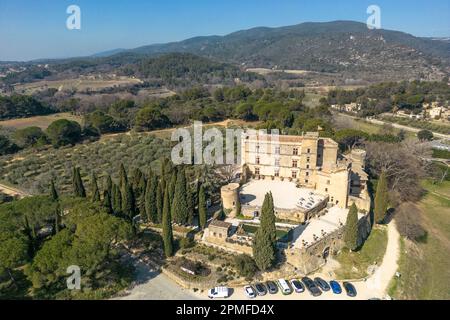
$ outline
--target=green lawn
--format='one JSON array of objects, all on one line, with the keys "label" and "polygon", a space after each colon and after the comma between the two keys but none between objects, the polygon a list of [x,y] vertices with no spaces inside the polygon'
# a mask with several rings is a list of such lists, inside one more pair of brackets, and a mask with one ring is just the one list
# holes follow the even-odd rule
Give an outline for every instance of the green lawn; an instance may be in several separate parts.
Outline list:
[{"label": "green lawn", "polygon": [[[391,283],[389,294],[397,299],[450,299],[450,200],[434,193],[428,192],[417,206],[422,210],[423,226],[427,232],[427,238],[425,243],[413,243],[407,240],[402,240],[401,253],[399,264],[399,271],[402,275],[400,279],[394,279]],[[450,183],[446,182],[440,185],[432,185],[428,183],[423,183],[428,190],[444,194],[450,194]]]},{"label": "green lawn", "polygon": [[381,228],[375,227],[361,249],[356,252],[351,252],[344,248],[341,253],[337,255],[336,260],[340,263],[340,267],[336,272],[337,279],[357,279],[367,277],[367,268],[375,263],[381,264],[387,245],[387,232],[385,228]]}]

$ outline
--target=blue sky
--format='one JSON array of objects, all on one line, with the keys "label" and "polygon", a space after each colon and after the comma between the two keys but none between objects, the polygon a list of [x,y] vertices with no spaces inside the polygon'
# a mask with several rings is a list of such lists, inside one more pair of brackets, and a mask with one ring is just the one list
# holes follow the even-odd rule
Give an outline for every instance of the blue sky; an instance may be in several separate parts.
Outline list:
[{"label": "blue sky", "polygon": [[[116,48],[132,48],[147,44],[176,41],[199,35],[222,35],[239,30],[259,26],[281,26],[313,21],[351,20],[365,22],[368,16],[366,10],[369,5],[375,4],[381,7],[382,28],[407,32],[417,36],[450,36],[450,0],[346,0],[164,0],[0,0],[0,60],[26,60],[40,58],[53,58],[86,55]],[[70,30],[66,29],[67,7],[73,3],[81,8],[81,30]]]}]

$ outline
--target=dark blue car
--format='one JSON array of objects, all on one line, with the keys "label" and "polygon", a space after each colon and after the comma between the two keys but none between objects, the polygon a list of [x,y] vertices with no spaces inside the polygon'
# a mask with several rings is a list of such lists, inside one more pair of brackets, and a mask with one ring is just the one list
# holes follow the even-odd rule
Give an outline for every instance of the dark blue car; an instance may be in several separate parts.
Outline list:
[{"label": "dark blue car", "polygon": [[342,289],[340,285],[337,281],[332,280],[331,282],[330,280],[330,286],[332,290],[333,293],[336,294],[340,294],[342,293]]},{"label": "dark blue car", "polygon": [[355,287],[350,283],[348,282],[344,282],[343,285],[345,289],[348,296],[351,297],[355,297],[357,294]]}]

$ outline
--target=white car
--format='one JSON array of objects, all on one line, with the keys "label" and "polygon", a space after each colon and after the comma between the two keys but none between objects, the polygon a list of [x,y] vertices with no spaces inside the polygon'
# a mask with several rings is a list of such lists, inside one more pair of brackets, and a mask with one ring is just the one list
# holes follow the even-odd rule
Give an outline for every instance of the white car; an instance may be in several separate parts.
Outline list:
[{"label": "white car", "polygon": [[217,298],[227,298],[229,295],[229,289],[226,287],[216,287],[214,288],[209,290],[208,293],[208,297],[212,299]]},{"label": "white car", "polygon": [[256,297],[256,293],[252,286],[248,285],[244,287],[244,292],[247,297],[252,299]]}]

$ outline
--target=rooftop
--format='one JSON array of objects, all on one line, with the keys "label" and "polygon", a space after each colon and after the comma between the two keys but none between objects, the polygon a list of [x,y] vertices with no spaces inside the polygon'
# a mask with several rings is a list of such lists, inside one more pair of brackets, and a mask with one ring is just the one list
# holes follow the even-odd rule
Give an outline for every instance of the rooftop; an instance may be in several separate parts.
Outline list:
[{"label": "rooftop", "polygon": [[[308,246],[318,241],[327,235],[332,233],[337,230],[344,225],[345,225],[349,209],[343,209],[335,206],[330,208],[329,208],[327,213],[320,217],[312,219],[304,225],[300,225],[294,229],[293,238],[294,248],[298,248],[300,249]],[[363,216],[360,213],[359,217]]]},{"label": "rooftop", "polygon": [[263,180],[252,180],[243,186],[242,187],[240,193],[240,198],[242,205],[246,205],[258,207],[262,206],[266,193],[272,192],[275,208],[284,209],[296,209],[311,210],[320,204],[327,197],[315,193],[313,189],[303,188],[298,188],[294,182],[265,179]]},{"label": "rooftop", "polygon": [[227,229],[231,227],[233,225],[230,223],[219,220],[214,220],[208,225],[210,226],[222,228],[226,228]]}]

